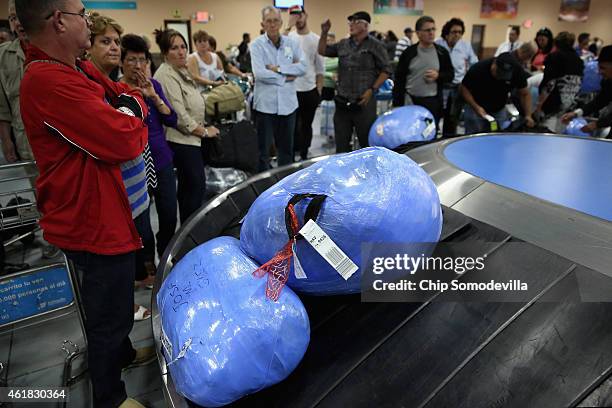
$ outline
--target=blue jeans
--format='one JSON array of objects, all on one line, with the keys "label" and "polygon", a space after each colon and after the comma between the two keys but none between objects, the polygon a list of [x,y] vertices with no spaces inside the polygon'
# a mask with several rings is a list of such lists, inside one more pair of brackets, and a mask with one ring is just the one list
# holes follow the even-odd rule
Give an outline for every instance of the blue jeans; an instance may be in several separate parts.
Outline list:
[{"label": "blue jeans", "polygon": [[177,170],[177,177],[178,181],[177,196],[181,225],[195,212],[200,208],[204,200],[206,187],[205,167],[200,146],[194,146],[175,143],[170,142],[169,144],[174,153],[174,164]]},{"label": "blue jeans", "polygon": [[63,251],[82,277],[80,288],[82,305],[85,313],[85,327],[88,345],[87,356],[89,374],[92,382],[94,407],[114,408],[120,405],[127,397],[124,383],[121,379],[122,367],[127,366],[134,358],[136,353],[128,336],[133,326],[134,282],[135,257],[133,252],[125,254],[108,256],[79,251]]},{"label": "blue jeans", "polygon": [[256,124],[258,140],[259,158],[259,172],[271,169],[270,163],[269,152],[273,140],[277,150],[279,166],[290,164],[294,162],[294,135],[296,123],[296,110],[292,113],[284,116],[282,115],[270,114],[259,112],[256,113]]},{"label": "blue jeans", "polygon": [[[465,135],[470,134],[491,132],[490,123],[475,112],[472,107],[467,104],[466,103],[464,113]],[[509,120],[509,114],[505,107],[501,110],[493,113],[489,112],[487,113],[494,117],[497,122],[500,131],[503,123]]]},{"label": "blue jeans", "polygon": [[161,258],[167,246],[175,232],[177,224],[177,199],[176,178],[175,180],[173,165],[170,164],[163,169],[156,170],[157,180],[157,187],[151,191],[154,198],[158,217],[159,231],[156,235],[156,246],[159,257]]}]

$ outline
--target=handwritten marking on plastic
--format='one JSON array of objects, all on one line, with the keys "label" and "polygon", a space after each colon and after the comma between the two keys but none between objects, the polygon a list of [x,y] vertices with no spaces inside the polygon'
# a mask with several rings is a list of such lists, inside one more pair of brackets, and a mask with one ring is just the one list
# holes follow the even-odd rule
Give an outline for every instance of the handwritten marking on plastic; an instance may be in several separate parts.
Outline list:
[{"label": "handwritten marking on plastic", "polygon": [[174,312],[177,312],[180,307],[180,306],[189,304],[186,298],[188,299],[188,293],[186,297],[185,293],[182,293],[180,288],[174,284],[172,284],[171,287],[170,292],[170,296],[173,300],[173,304],[172,309],[173,307]]},{"label": "handwritten marking on plastic", "polygon": [[209,285],[210,283],[208,276],[208,274],[200,260],[200,264],[194,265],[194,273],[193,273],[197,283],[200,288],[203,288]]}]

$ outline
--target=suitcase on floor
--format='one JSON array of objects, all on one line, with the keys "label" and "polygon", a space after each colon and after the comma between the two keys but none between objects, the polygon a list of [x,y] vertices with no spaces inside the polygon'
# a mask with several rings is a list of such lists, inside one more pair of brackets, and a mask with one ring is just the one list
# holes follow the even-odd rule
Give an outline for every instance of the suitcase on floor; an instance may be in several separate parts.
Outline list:
[{"label": "suitcase on floor", "polygon": [[250,173],[256,173],[258,166],[258,159],[259,155],[256,130],[253,124],[249,121],[244,121],[224,123],[215,125],[220,131],[220,136],[221,140],[220,147],[220,154],[211,155],[203,148],[203,154],[205,163],[212,167],[230,167]]}]

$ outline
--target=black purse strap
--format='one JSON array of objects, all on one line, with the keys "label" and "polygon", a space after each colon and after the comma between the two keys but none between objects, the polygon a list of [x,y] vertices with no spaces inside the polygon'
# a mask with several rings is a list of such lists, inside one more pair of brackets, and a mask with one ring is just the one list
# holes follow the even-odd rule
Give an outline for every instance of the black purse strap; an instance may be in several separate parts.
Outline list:
[{"label": "black purse strap", "polygon": [[293,208],[296,204],[305,199],[312,198],[307,207],[304,218],[304,225],[310,220],[316,221],[322,206],[327,196],[322,194],[295,194],[289,201],[285,209],[285,222],[288,235],[290,240],[295,239],[304,239],[299,233],[299,229],[294,231],[294,223],[292,219],[294,212]]}]

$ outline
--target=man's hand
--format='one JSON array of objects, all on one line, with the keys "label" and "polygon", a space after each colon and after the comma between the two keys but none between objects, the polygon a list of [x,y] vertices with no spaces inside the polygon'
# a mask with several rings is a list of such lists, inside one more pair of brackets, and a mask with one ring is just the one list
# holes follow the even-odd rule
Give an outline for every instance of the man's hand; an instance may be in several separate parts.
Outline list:
[{"label": "man's hand", "polygon": [[2,148],[3,154],[5,158],[8,163],[13,163],[17,161],[17,156],[14,144],[10,138],[3,138],[0,142],[2,144]]},{"label": "man's hand", "polygon": [[561,120],[563,124],[567,124],[578,115],[574,112],[569,112],[567,113],[566,113],[561,116]]},{"label": "man's hand", "polygon": [[331,23],[329,19],[326,19],[321,25],[321,30],[322,34],[327,34],[329,31],[331,27]]},{"label": "man's hand", "polygon": [[532,119],[540,123],[544,121],[545,117],[545,114],[540,110],[542,109],[537,109],[532,113],[531,118]]},{"label": "man's hand", "polygon": [[268,64],[265,66],[266,68],[267,69],[277,73],[279,72],[280,68],[279,66],[271,64]]},{"label": "man's hand", "polygon": [[532,117],[528,116],[525,119],[525,123],[528,128],[534,128],[535,126],[535,122]]},{"label": "man's hand", "polygon": [[582,127],[581,130],[582,132],[589,133],[594,132],[597,128],[597,122],[595,121],[593,121]]},{"label": "man's hand", "polygon": [[373,95],[373,92],[371,88],[368,88],[360,97],[360,99],[358,103],[361,106],[366,106]]},{"label": "man's hand", "polygon": [[432,69],[430,69],[426,71],[424,75],[424,78],[427,83],[431,83],[436,81],[438,79],[439,75],[439,71]]}]

